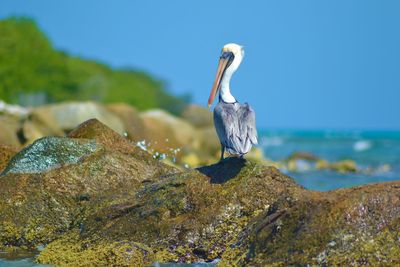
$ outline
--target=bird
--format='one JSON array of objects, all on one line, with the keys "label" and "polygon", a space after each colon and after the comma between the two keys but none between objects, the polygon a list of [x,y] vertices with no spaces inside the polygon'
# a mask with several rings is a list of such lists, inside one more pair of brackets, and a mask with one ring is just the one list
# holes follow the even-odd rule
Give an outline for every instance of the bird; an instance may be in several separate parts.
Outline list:
[{"label": "bird", "polygon": [[244,50],[243,46],[233,43],[229,43],[223,46],[220,57],[216,75],[210,94],[208,101],[208,107],[210,108],[218,91],[219,93],[219,102],[215,107],[213,113],[214,124],[221,146],[221,154],[220,161],[224,160],[224,155],[225,151],[232,155],[238,156],[241,158],[251,150],[252,146],[258,144],[256,127],[255,112],[248,103],[240,104],[230,92],[230,81],[232,76],[238,68],[241,63],[244,56]]}]

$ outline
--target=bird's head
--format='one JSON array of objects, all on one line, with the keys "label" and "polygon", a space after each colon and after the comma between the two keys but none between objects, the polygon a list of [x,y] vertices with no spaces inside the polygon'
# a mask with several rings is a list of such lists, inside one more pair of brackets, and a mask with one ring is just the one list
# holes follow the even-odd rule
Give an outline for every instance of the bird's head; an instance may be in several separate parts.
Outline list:
[{"label": "bird's head", "polygon": [[234,43],[230,43],[225,45],[222,49],[218,66],[217,71],[216,77],[214,82],[212,88],[208,102],[208,106],[210,107],[220,87],[220,83],[224,76],[230,76],[236,71],[240,64],[244,56],[244,51],[243,46]]}]

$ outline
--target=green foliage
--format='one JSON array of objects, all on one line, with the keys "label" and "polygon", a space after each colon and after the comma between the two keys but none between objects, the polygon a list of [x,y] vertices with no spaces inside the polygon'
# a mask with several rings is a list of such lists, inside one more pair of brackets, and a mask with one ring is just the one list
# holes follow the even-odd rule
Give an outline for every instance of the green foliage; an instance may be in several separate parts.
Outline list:
[{"label": "green foliage", "polygon": [[142,110],[157,107],[163,108],[175,114],[179,113],[187,102],[187,98],[171,96],[164,88],[164,83],[151,77],[146,73],[128,69],[120,70],[114,70],[107,66],[97,62],[70,56],[65,53],[55,50],[47,38],[38,28],[33,20],[25,18],[11,18],[0,21],[0,98],[8,102],[26,105],[35,105],[50,102],[73,100],[94,100],[107,103],[112,102],[123,102],[133,105]]}]

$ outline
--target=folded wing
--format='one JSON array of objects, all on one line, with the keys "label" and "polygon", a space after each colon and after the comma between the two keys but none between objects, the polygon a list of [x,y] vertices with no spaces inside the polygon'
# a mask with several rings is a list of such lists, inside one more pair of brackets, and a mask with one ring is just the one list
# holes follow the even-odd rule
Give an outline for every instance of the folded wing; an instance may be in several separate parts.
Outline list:
[{"label": "folded wing", "polygon": [[227,150],[230,154],[245,154],[249,152],[253,144],[257,144],[257,135],[255,123],[255,114],[251,107],[247,104],[241,105],[238,103],[233,104],[223,103],[219,103],[214,110],[214,122],[217,133],[221,143]]}]

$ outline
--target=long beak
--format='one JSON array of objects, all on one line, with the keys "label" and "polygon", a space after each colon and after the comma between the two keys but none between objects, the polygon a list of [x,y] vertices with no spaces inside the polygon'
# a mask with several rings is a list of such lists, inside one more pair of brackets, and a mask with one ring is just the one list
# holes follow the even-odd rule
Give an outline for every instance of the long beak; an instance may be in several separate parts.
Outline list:
[{"label": "long beak", "polygon": [[233,60],[233,54],[231,53],[224,53],[220,58],[218,66],[215,80],[212,87],[210,95],[208,101],[208,107],[210,107],[219,89],[221,80],[226,69],[230,64]]}]

